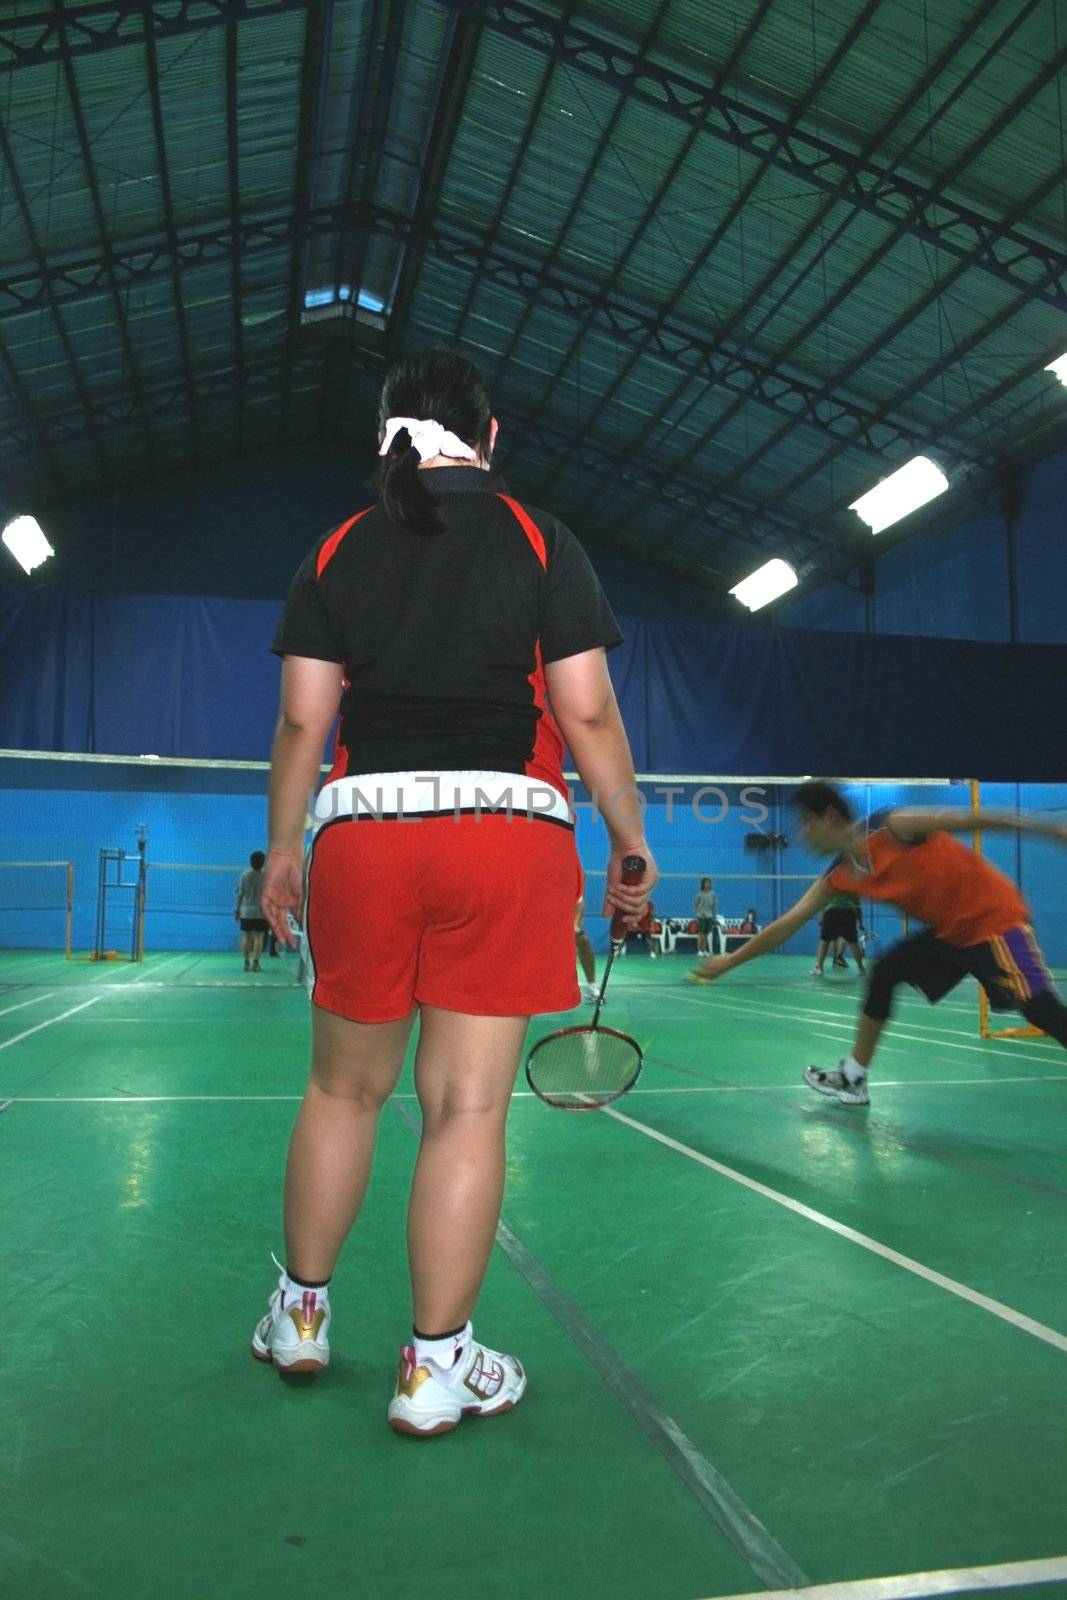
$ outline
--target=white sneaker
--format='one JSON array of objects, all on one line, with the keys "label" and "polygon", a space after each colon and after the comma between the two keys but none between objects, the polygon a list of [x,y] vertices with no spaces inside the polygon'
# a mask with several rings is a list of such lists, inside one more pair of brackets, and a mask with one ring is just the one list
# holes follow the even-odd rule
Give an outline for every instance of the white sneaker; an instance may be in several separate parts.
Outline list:
[{"label": "white sneaker", "polygon": [[331,1317],[329,1299],[311,1291],[305,1292],[301,1302],[283,1309],[283,1279],[270,1298],[268,1312],[258,1323],[252,1338],[251,1351],[256,1360],[272,1363],[282,1373],[319,1373],[327,1368],[330,1358],[328,1334]]},{"label": "white sneaker", "polygon": [[825,976],[824,969],[817,966],[811,969],[811,975],[816,976]]},{"label": "white sneaker", "polygon": [[856,1080],[849,1080],[841,1070],[827,1071],[813,1067],[807,1067],[804,1072],[804,1081],[814,1090],[822,1094],[835,1097],[843,1104],[866,1105],[870,1103],[867,1074]]},{"label": "white sneaker", "polygon": [[515,1358],[482,1346],[471,1338],[458,1354],[452,1368],[446,1370],[429,1361],[418,1365],[412,1345],[402,1347],[395,1391],[387,1413],[389,1425],[399,1433],[427,1437],[453,1430],[465,1415],[494,1416],[510,1411],[523,1397],[528,1382],[523,1368]]}]

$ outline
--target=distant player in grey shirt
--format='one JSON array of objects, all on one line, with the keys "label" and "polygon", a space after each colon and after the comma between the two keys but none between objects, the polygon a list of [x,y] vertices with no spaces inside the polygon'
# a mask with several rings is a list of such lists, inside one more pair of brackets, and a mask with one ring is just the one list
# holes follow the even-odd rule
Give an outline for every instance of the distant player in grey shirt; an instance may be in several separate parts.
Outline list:
[{"label": "distant player in grey shirt", "polygon": [[242,875],[236,887],[236,902],[234,915],[242,931],[242,950],[245,971],[261,972],[260,960],[265,936],[269,926],[263,915],[261,900],[265,854],[259,850],[250,855],[250,867]]},{"label": "distant player in grey shirt", "polygon": [[698,953],[709,954],[708,937],[712,930],[717,913],[717,901],[712,886],[712,880],[708,877],[701,878],[699,892],[694,896],[693,907],[697,922]]}]

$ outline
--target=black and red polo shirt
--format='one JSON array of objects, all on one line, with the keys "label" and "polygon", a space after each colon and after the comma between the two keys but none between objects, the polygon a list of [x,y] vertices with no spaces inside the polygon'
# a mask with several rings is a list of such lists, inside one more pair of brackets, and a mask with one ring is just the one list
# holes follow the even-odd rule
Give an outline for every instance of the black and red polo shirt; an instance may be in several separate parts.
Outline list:
[{"label": "black and red polo shirt", "polygon": [[367,773],[467,770],[524,773],[566,792],[562,774],[563,742],[547,707],[544,665],[597,647],[614,648],[623,636],[584,551],[569,529],[550,514],[515,502],[501,476],[474,467],[426,468],[428,485],[440,500],[445,532],[427,537],[392,522],[379,504],[357,514],[317,543],[296,574],[272,647],[273,652],[338,662],[345,672],[331,779]]}]

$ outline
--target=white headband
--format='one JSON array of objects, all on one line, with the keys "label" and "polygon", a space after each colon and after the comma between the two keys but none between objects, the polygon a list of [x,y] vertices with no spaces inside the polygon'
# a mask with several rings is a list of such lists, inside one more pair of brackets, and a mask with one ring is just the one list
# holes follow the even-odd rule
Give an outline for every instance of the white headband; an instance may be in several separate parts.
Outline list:
[{"label": "white headband", "polygon": [[402,430],[408,430],[412,444],[419,454],[421,463],[439,455],[477,461],[477,452],[453,433],[434,420],[394,417],[387,420],[379,455],[384,456],[388,454],[397,433]]}]

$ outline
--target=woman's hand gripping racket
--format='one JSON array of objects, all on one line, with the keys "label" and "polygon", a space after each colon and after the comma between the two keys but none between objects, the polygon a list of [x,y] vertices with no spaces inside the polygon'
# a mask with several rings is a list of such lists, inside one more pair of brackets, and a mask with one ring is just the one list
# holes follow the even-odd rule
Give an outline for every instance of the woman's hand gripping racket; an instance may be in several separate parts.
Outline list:
[{"label": "woman's hand gripping racket", "polygon": [[[617,1099],[634,1086],[643,1068],[642,1050],[633,1038],[615,1029],[599,1027],[599,1018],[613,962],[628,932],[625,914],[615,911],[610,928],[611,948],[595,1006],[592,1024],[556,1030],[537,1043],[528,1054],[525,1070],[529,1086],[542,1100],[556,1108],[576,1110],[594,1110]],[[646,872],[646,862],[641,856],[628,856],[622,862],[622,882],[629,886],[640,883]]]}]

